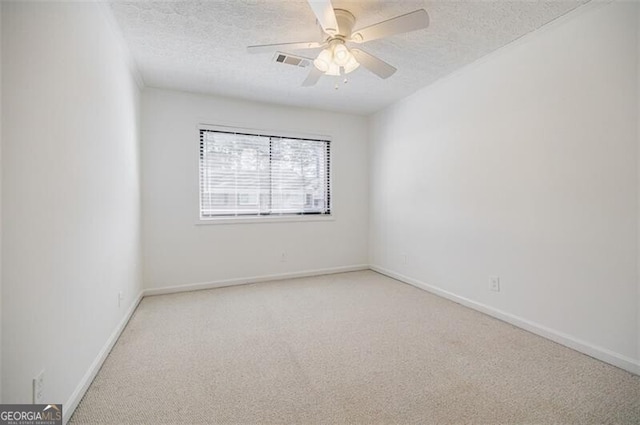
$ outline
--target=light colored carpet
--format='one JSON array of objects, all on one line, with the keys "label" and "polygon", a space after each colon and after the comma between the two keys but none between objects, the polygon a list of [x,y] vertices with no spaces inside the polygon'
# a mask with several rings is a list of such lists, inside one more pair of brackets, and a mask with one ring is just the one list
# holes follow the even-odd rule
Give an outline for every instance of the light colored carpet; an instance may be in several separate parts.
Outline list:
[{"label": "light colored carpet", "polygon": [[270,424],[275,423],[298,424],[347,423],[434,424],[482,423],[486,424],[561,423],[640,423],[640,378],[626,372],[482,314],[373,272],[365,271],[144,298],[71,420],[71,424]]}]

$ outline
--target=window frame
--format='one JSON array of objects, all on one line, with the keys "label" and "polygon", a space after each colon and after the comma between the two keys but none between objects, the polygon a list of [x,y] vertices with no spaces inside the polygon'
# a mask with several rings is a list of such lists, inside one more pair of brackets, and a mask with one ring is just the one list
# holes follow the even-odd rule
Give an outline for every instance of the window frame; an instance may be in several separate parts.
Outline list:
[{"label": "window frame", "polygon": [[[325,135],[275,130],[258,129],[228,125],[198,124],[196,142],[196,187],[197,191],[196,220],[196,225],[221,224],[249,223],[307,222],[328,221],[335,221],[333,186],[334,182],[333,167],[333,150],[334,144],[331,136]],[[206,217],[201,216],[200,163],[200,136],[202,130],[207,131],[244,134],[267,137],[295,139],[325,142],[329,144],[329,152],[327,168],[329,181],[328,186],[328,207],[329,213],[307,213],[248,215],[225,215]]]}]

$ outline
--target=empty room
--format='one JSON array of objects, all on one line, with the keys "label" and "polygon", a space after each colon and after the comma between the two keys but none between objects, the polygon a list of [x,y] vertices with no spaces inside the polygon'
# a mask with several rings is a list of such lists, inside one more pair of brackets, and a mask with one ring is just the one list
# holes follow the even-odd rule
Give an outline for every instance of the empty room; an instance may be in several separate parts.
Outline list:
[{"label": "empty room", "polygon": [[36,1],[2,0],[0,6],[0,424],[640,424],[640,1],[584,0],[186,0]]}]

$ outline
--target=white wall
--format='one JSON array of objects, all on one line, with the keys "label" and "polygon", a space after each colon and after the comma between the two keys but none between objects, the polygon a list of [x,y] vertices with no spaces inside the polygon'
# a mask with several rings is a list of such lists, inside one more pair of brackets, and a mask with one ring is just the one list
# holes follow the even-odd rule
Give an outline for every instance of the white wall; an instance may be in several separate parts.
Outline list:
[{"label": "white wall", "polygon": [[[145,287],[152,288],[307,271],[367,264],[368,212],[367,121],[364,117],[270,105],[156,89],[145,89],[143,96],[143,226]],[[248,128],[328,135],[332,136],[333,198],[334,221],[240,224],[196,225],[198,214],[198,152],[199,134],[196,126],[200,124],[231,125]],[[286,252],[287,262],[281,262],[281,252]]]},{"label": "white wall", "polygon": [[[138,143],[139,90],[130,73],[125,54],[101,7],[94,3],[63,2],[2,2],[2,144],[2,248],[3,258],[2,281],[2,373],[3,401],[7,403],[31,403],[31,379],[45,368],[45,402],[67,403],[109,338],[141,291],[139,165]],[[124,291],[125,300],[119,309],[117,300],[118,291]]]},{"label": "white wall", "polygon": [[[638,5],[630,3],[590,4],[542,30],[385,109],[371,118],[371,262],[376,266],[422,284],[430,285],[528,324],[555,335],[631,369],[638,368],[638,158]],[[499,275],[503,289],[498,293],[489,291],[489,277]]]}]

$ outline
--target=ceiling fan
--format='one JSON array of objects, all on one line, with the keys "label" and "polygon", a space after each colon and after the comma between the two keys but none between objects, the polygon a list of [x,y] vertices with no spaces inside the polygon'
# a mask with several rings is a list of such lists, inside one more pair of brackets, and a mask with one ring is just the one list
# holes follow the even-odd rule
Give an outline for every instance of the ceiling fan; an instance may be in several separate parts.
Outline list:
[{"label": "ceiling fan", "polygon": [[347,43],[361,44],[373,40],[426,28],[429,24],[429,15],[423,8],[361,29],[353,30],[356,19],[349,11],[342,9],[334,9],[330,0],[307,0],[316,17],[323,32],[323,40],[317,41],[272,44],[248,46],[248,53],[272,52],[281,49],[290,49],[295,50],[324,48],[313,62],[314,66],[302,84],[304,86],[312,86],[316,84],[322,75],[338,76],[352,72],[361,65],[384,80],[394,74],[397,69],[391,65],[361,49],[347,46]]}]

